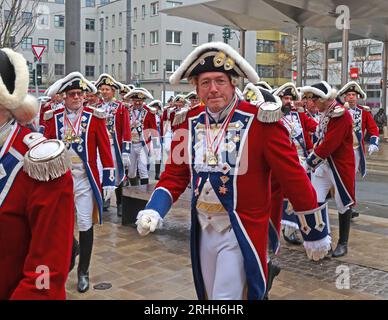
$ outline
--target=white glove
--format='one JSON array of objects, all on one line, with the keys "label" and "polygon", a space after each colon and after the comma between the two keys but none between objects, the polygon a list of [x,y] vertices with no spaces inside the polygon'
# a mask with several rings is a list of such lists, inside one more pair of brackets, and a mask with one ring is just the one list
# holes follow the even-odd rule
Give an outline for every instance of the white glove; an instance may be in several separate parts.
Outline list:
[{"label": "white glove", "polygon": [[122,156],[122,158],[123,164],[125,168],[129,168],[129,167],[131,163],[130,156],[131,155],[127,153],[123,153]]},{"label": "white glove", "polygon": [[371,155],[375,152],[378,152],[379,150],[378,146],[374,145],[375,144],[370,144],[368,150],[369,155]]},{"label": "white glove", "polygon": [[138,214],[136,223],[138,232],[141,236],[145,236],[149,234],[150,232],[154,232],[156,228],[161,228],[162,224],[163,219],[162,219],[157,211],[151,209],[147,209],[145,210],[141,210]]},{"label": "white glove", "polygon": [[106,201],[111,198],[112,194],[114,189],[110,187],[106,187],[108,188],[103,188],[103,193],[104,201]]}]

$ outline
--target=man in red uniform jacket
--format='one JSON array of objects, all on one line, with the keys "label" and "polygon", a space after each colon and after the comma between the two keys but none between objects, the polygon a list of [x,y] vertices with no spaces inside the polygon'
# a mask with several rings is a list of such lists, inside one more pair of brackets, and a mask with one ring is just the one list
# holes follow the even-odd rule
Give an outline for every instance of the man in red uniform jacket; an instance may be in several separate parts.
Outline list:
[{"label": "man in red uniform jacket", "polygon": [[[91,91],[95,93],[97,89],[78,72],[72,72],[56,84],[53,90],[66,93],[65,107],[59,110],[46,112],[44,116],[47,123],[45,133],[46,138],[57,138],[62,140],[65,144],[71,159],[72,174],[74,183],[74,195],[79,235],[80,254],[78,268],[78,283],[77,288],[79,292],[86,292],[89,287],[89,271],[93,242],[93,223],[102,223],[102,190],[105,200],[109,198],[115,187],[115,177],[114,166],[109,141],[105,124],[105,114],[100,110],[83,106],[84,92]],[[101,182],[97,164],[97,153],[102,164],[103,170]]]},{"label": "man in red uniform jacket", "polygon": [[0,246],[0,300],[9,299],[66,299],[65,284],[69,269],[74,226],[73,195],[73,186],[63,143],[57,140],[48,141],[39,133],[33,133],[22,125],[32,120],[38,112],[38,105],[36,99],[27,95],[29,75],[26,60],[19,54],[9,49],[0,49]]},{"label": "man in red uniform jacket", "polygon": [[101,74],[95,84],[102,98],[102,102],[95,107],[105,111],[106,121],[106,125],[111,145],[111,151],[115,165],[116,175],[116,184],[117,188],[115,188],[117,209],[117,215],[121,217],[122,205],[122,188],[125,175],[125,168],[128,168],[130,164],[131,138],[129,112],[122,102],[115,98],[116,90],[122,90],[122,84],[117,81],[111,76],[108,74]]},{"label": "man in red uniform jacket", "polygon": [[136,186],[137,182],[136,176],[138,170],[140,178],[140,184],[144,185],[149,183],[148,167],[150,154],[154,147],[160,148],[159,139],[159,135],[156,122],[156,110],[152,109],[152,110],[145,104],[145,100],[148,99],[152,100],[153,96],[144,88],[133,88],[125,97],[126,99],[130,99],[132,102],[130,109],[130,117],[131,135],[132,139],[130,163],[128,174],[131,184]]},{"label": "man in red uniform jacket", "polygon": [[335,199],[337,208],[339,215],[339,238],[337,246],[333,253],[334,257],[344,256],[347,252],[347,245],[349,236],[351,215],[351,207],[355,202],[355,189],[354,185],[355,177],[355,162],[353,148],[353,120],[348,110],[335,100],[336,92],[327,82],[323,81],[311,86],[306,86],[301,88],[302,93],[309,99],[315,102],[318,109],[322,114],[317,131],[319,141],[315,145],[314,150],[307,159],[307,163],[311,168],[315,170],[312,176],[312,182],[317,192],[318,202],[324,202],[331,187],[335,187]]},{"label": "man in red uniform jacket", "polygon": [[[370,136],[370,143],[368,150],[369,156],[375,152],[379,151],[379,130],[375,122],[368,106],[362,106],[357,104],[358,98],[366,99],[366,94],[356,82],[350,80],[338,93],[338,97],[344,97],[345,102],[344,106],[347,107],[353,118],[353,145],[355,160],[355,165],[356,173],[360,172],[363,178],[366,174],[366,154],[364,138],[366,132],[368,132]],[[353,209],[352,213],[352,217],[356,217],[360,214]]]},{"label": "man in red uniform jacket", "polygon": [[191,181],[192,194],[191,257],[195,286],[199,299],[243,299],[245,285],[248,299],[263,299],[266,290],[268,226],[271,208],[270,174],[275,176],[293,203],[296,211],[305,216],[314,212],[321,213],[317,206],[315,192],[304,170],[299,164],[295,150],[290,143],[287,131],[278,121],[281,115],[280,108],[274,108],[273,104],[263,103],[259,108],[238,99],[235,90],[239,77],[246,77],[254,83],[259,80],[255,70],[229,45],[219,42],[212,42],[200,46],[193,51],[170,78],[171,84],[177,84],[182,78],[189,78],[196,87],[196,91],[204,104],[190,110],[175,131],[169,161],[145,209],[139,213],[137,222],[139,234],[145,235],[160,227],[163,217]]}]

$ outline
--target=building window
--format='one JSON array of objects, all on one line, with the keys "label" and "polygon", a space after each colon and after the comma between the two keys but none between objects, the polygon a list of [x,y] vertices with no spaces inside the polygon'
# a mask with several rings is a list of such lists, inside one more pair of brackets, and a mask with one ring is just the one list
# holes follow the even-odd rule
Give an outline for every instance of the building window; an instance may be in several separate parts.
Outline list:
[{"label": "building window", "polygon": [[141,46],[144,47],[145,45],[145,33],[142,33],[141,36]]},{"label": "building window", "polygon": [[86,18],[85,21],[85,29],[87,30],[94,31],[95,29],[95,19]]},{"label": "building window", "polygon": [[122,38],[119,38],[119,50],[122,50]]},{"label": "building window", "polygon": [[54,48],[55,52],[59,53],[63,53],[64,51],[64,40],[59,40],[55,39],[54,44]]},{"label": "building window", "polygon": [[158,15],[159,7],[159,1],[155,2],[154,2],[150,4],[150,8],[151,10],[150,15],[153,16]]},{"label": "building window", "polygon": [[370,46],[369,47],[369,55],[381,55],[382,53],[382,46],[380,45],[372,45]]},{"label": "building window", "polygon": [[109,4],[110,0],[100,0],[100,4],[102,5]]},{"label": "building window", "polygon": [[137,73],[137,63],[135,60],[133,63],[133,74],[136,75]]},{"label": "building window", "polygon": [[150,60],[150,73],[157,73],[158,71],[158,60],[156,59],[152,60]]},{"label": "building window", "polygon": [[133,37],[133,48],[136,48],[137,46],[137,37],[136,33]]},{"label": "building window", "polygon": [[85,68],[85,76],[87,77],[94,78],[95,76],[95,66],[90,66],[86,65]]},{"label": "building window", "polygon": [[64,27],[65,19],[64,15],[55,15],[54,18],[54,26],[59,28],[63,28]]},{"label": "building window", "polygon": [[167,59],[166,62],[166,72],[175,72],[178,67],[180,66],[181,62],[181,60],[175,60]]},{"label": "building window", "polygon": [[108,65],[105,65],[105,73],[109,73]]},{"label": "building window", "polygon": [[192,35],[192,44],[193,46],[197,46],[199,43],[199,33],[197,32],[193,32]]},{"label": "building window", "polygon": [[85,53],[87,53],[94,54],[95,52],[95,43],[93,42],[86,42],[85,45]]},{"label": "building window", "polygon": [[330,60],[334,60],[335,58],[335,50],[333,49],[329,49],[328,52],[328,59]]},{"label": "building window", "polygon": [[25,37],[27,38],[23,38],[21,42],[21,48],[24,49],[31,49],[32,43],[32,38],[30,37]]},{"label": "building window", "polygon": [[274,78],[274,66],[269,65],[256,65],[257,72],[260,77],[265,78]]},{"label": "building window", "polygon": [[114,28],[115,27],[116,19],[115,20],[116,17],[113,13],[112,18],[112,28]]},{"label": "building window", "polygon": [[150,34],[150,44],[153,45],[158,44],[159,41],[158,36],[158,32],[157,30],[155,31],[151,31]]},{"label": "building window", "polygon": [[136,7],[134,8],[133,21],[137,21],[137,8]]},{"label": "building window", "polygon": [[166,1],[166,4],[167,8],[170,8],[178,6],[183,4],[183,2],[175,1]]},{"label": "building window", "polygon": [[56,76],[63,76],[64,74],[64,64],[55,64],[55,67],[54,72]]},{"label": "building window", "polygon": [[42,45],[45,46],[45,51],[48,51],[49,47],[49,39],[41,38],[39,38],[38,41],[38,45]]},{"label": "building window", "polygon": [[122,80],[123,78],[122,65],[120,62],[118,65],[118,76],[119,80]]},{"label": "building window", "polygon": [[55,0],[55,3],[60,4],[64,4],[64,0]]},{"label": "building window", "polygon": [[143,59],[141,62],[141,74],[144,75],[145,71],[145,62]]},{"label": "building window", "polygon": [[42,75],[48,75],[48,64],[46,63],[41,63],[42,69]]},{"label": "building window", "polygon": [[105,29],[108,29],[109,21],[109,17],[105,17]]},{"label": "building window", "polygon": [[209,33],[208,36],[208,42],[212,42],[215,41],[215,34],[213,33]]},{"label": "building window", "polygon": [[95,0],[85,0],[85,6],[88,7],[95,7]]},{"label": "building window", "polygon": [[142,5],[142,6],[141,10],[142,8],[141,13],[142,19],[146,18],[145,17],[145,5]]},{"label": "building window", "polygon": [[111,73],[112,77],[116,77],[115,70],[115,66],[113,63],[111,66]]},{"label": "building window", "polygon": [[273,53],[275,52],[275,41],[265,40],[257,39],[256,44],[256,52]]},{"label": "building window", "polygon": [[107,39],[105,42],[105,54],[108,54],[109,47],[109,43]]},{"label": "building window", "polygon": [[361,47],[355,47],[354,50],[354,57],[359,57],[357,58],[365,57],[367,53],[367,47],[363,46]]},{"label": "building window", "polygon": [[32,23],[32,12],[22,12],[22,23],[26,25],[31,25]]},{"label": "building window", "polygon": [[115,41],[113,38],[112,43],[112,53],[116,52],[115,51]]},{"label": "building window", "polygon": [[47,26],[48,28],[49,24],[49,16],[48,14],[40,13],[39,12],[37,19],[37,21],[38,25],[43,26]]},{"label": "building window", "polygon": [[122,16],[123,18],[121,11],[119,14],[119,26],[123,25],[122,24]]},{"label": "building window", "polygon": [[181,31],[176,31],[166,30],[166,43],[173,44],[181,44]]}]

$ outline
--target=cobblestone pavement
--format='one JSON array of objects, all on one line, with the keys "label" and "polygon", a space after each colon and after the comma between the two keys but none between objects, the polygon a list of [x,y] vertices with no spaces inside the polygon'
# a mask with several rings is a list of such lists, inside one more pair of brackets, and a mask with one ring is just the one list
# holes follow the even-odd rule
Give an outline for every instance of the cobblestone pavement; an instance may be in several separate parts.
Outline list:
[{"label": "cobblestone pavement", "polygon": [[[196,299],[192,278],[189,254],[189,237],[190,219],[188,210],[172,209],[165,220],[163,228],[146,237],[140,237],[135,228],[121,225],[121,220],[115,215],[115,208],[111,207],[110,211],[104,214],[105,224],[95,228],[95,242],[90,273],[91,277],[91,289],[85,294],[76,293],[76,268],[71,272],[67,285],[68,299],[138,299],[142,300],[157,299]],[[348,255],[338,259],[328,258],[318,263],[308,260],[302,247],[289,245],[283,242],[279,255],[272,259],[283,268],[280,274],[275,280],[270,295],[270,299],[336,299],[340,300],[359,299],[388,299],[388,234],[388,219],[364,216],[360,216],[352,225]],[[333,237],[333,244],[335,244],[338,231],[336,214],[332,210],[330,215]],[[107,290],[98,290],[93,288],[94,285],[107,282],[113,286]],[[341,280],[348,273],[350,282]]]}]

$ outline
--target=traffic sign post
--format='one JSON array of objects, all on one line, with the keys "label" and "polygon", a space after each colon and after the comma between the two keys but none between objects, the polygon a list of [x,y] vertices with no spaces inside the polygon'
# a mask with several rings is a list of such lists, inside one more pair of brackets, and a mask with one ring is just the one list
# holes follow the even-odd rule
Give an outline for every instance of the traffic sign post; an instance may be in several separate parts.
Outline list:
[{"label": "traffic sign post", "polygon": [[32,50],[36,58],[34,69],[35,90],[35,94],[37,98],[39,96],[38,71],[38,65],[42,56],[42,55],[46,48],[46,46],[42,45],[32,45]]}]

